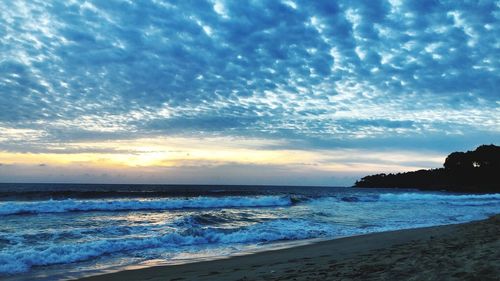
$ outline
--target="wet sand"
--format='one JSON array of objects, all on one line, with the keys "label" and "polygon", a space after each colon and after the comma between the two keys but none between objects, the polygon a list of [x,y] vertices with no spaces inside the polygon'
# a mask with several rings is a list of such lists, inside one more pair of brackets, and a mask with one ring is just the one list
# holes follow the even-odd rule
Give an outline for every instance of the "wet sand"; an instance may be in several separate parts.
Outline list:
[{"label": "wet sand", "polygon": [[166,281],[201,280],[369,280],[500,280],[500,214],[486,220],[462,224],[386,232],[343,238],[290,248],[264,252],[218,260],[179,265],[162,266],[114,273],[79,279],[81,281],[107,281],[130,280]]}]

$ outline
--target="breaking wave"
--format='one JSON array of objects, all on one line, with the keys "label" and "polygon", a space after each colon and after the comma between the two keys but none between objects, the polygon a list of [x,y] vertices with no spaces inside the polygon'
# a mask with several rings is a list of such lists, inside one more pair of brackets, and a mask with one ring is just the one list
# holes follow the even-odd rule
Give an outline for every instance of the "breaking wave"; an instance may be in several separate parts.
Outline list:
[{"label": "breaking wave", "polygon": [[186,246],[209,244],[238,244],[268,242],[283,240],[292,240],[330,236],[334,234],[335,230],[331,225],[302,220],[276,219],[239,228],[228,229],[220,228],[193,228],[157,236],[110,239],[70,244],[54,244],[38,248],[11,250],[0,253],[0,274],[13,274],[27,271],[33,266],[38,266],[70,263],[88,260],[101,256],[121,252],[156,248],[175,249]]},{"label": "breaking wave", "polygon": [[449,203],[456,202],[457,204],[474,205],[478,205],[496,203],[500,202],[500,194],[467,194],[462,195],[456,194],[449,194],[447,195],[443,194],[421,193],[384,193],[382,194],[363,196],[349,196],[341,197],[339,201],[350,202],[406,202],[413,201],[418,202],[422,201],[431,202],[444,202]]},{"label": "breaking wave", "polygon": [[81,211],[118,211],[141,210],[163,210],[186,209],[220,208],[243,207],[262,207],[285,206],[293,205],[290,197],[286,196],[273,196],[243,197],[229,196],[227,197],[198,197],[182,199],[151,199],[143,200],[123,199],[117,200],[76,200],[72,199],[60,200],[50,200],[30,202],[12,202],[0,203],[0,215],[25,214],[52,213],[59,213]]},{"label": "breaking wave", "polygon": [[384,194],[379,195],[380,200],[387,201],[421,201],[419,200],[428,201],[441,201],[472,200],[500,200],[500,194],[482,194],[478,195],[474,194],[460,195],[456,195],[452,194],[448,195],[441,194],[407,193],[388,193]]}]

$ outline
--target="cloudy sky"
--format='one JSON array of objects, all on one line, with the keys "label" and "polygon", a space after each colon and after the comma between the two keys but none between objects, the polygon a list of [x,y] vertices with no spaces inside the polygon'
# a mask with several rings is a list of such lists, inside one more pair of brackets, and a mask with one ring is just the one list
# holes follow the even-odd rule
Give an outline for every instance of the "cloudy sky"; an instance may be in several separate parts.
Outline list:
[{"label": "cloudy sky", "polygon": [[456,150],[470,150],[483,143],[499,143],[500,132],[500,1],[434,1],[430,0],[406,1],[302,1],[146,0],[142,1],[124,0],[18,0],[0,2],[0,182],[62,182],[350,185],[361,175],[378,172],[393,172],[441,166],[447,153]]}]

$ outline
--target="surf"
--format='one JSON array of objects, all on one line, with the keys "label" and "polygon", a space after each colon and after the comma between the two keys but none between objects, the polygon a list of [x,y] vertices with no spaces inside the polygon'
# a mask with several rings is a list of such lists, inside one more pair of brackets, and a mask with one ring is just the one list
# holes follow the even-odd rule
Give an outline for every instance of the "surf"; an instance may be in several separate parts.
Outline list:
[{"label": "surf", "polygon": [[265,196],[251,197],[230,196],[226,197],[199,197],[178,199],[174,198],[162,199],[122,199],[100,200],[77,200],[73,199],[57,200],[49,200],[30,202],[8,202],[0,203],[0,215],[29,214],[52,213],[78,212],[97,211],[121,211],[144,210],[167,210],[190,209],[223,208],[254,207],[264,207],[289,206],[293,203],[290,197],[286,196]]}]

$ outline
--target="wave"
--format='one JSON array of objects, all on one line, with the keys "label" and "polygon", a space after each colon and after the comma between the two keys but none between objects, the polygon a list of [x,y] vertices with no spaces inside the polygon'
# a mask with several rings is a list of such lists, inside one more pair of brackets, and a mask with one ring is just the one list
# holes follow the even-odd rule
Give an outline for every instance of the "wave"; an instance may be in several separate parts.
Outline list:
[{"label": "wave", "polygon": [[421,193],[386,193],[379,195],[379,199],[383,201],[418,201],[422,200],[427,201],[432,201],[469,200],[500,200],[500,194],[465,194],[461,195],[455,194],[443,194]]},{"label": "wave", "polygon": [[208,187],[189,190],[189,189],[185,187],[182,189],[170,189],[165,191],[159,190],[103,190],[56,190],[34,191],[30,190],[26,191],[8,190],[10,191],[0,191],[0,200],[4,201],[13,200],[19,201],[26,200],[43,200],[56,199],[61,200],[69,198],[88,199],[103,199],[107,198],[111,199],[126,198],[157,198],[180,197],[211,196],[248,196],[269,195],[257,190],[225,190],[217,189],[213,190]]},{"label": "wave", "polygon": [[186,209],[220,208],[243,207],[262,207],[285,206],[292,205],[291,197],[285,196],[272,196],[244,197],[231,196],[227,197],[197,197],[182,199],[162,199],[140,200],[76,200],[72,199],[60,200],[50,200],[30,202],[8,202],[0,203],[0,215],[25,214],[52,213],[59,213],[81,211],[119,211],[142,210],[163,210]]},{"label": "wave", "polygon": [[194,214],[176,219],[169,225],[176,228],[181,227],[204,226],[210,226],[224,224],[241,221],[247,222],[259,222],[254,218],[249,218],[245,217],[240,214],[220,212],[218,213],[204,213]]},{"label": "wave", "polygon": [[169,223],[164,223],[160,224],[140,225],[115,225],[100,227],[93,227],[66,229],[40,229],[36,231],[30,230],[18,230],[13,233],[0,233],[0,250],[2,245],[28,245],[42,241],[52,243],[64,242],[69,240],[84,239],[90,236],[95,238],[104,236],[113,237],[123,237],[127,236],[152,233],[152,232],[163,233],[166,231],[173,230]]},{"label": "wave", "polygon": [[461,201],[447,202],[445,203],[454,206],[472,206],[470,207],[479,206],[485,207],[488,206],[500,206],[500,200],[480,200],[476,201]]},{"label": "wave", "polygon": [[379,201],[388,202],[395,202],[422,201],[432,201],[455,202],[476,202],[474,204],[480,205],[487,201],[490,205],[490,203],[500,202],[500,194],[462,194],[464,195],[456,194],[446,194],[424,193],[384,193],[380,194],[369,195],[359,196],[346,196],[339,198],[340,201],[347,202],[375,202]]},{"label": "wave", "polygon": [[124,238],[137,235],[155,235],[173,232],[177,230],[208,227],[240,227],[246,225],[264,222],[270,220],[270,218],[257,218],[247,213],[247,210],[227,210],[199,210],[195,212],[189,212],[185,215],[176,214],[176,216],[173,220],[167,219],[157,223],[126,224],[113,225],[103,224],[99,226],[67,228],[61,229],[51,228],[32,230],[34,229],[19,229],[14,232],[0,232],[0,249],[5,245],[19,245],[23,244],[27,245],[43,241],[51,243],[56,243],[63,242],[68,240],[85,239],[90,236],[96,239],[99,237],[120,237]]},{"label": "wave", "polygon": [[331,225],[302,220],[284,219],[277,219],[270,221],[254,224],[246,227],[229,229],[213,228],[194,228],[178,232],[174,232],[159,236],[111,239],[71,244],[53,244],[49,246],[26,249],[15,249],[0,253],[0,274],[14,274],[28,271],[33,266],[39,266],[71,263],[88,260],[102,256],[121,252],[159,248],[173,251],[177,251],[179,247],[212,244],[221,245],[269,242],[283,240],[293,240],[336,235],[336,231]]}]

